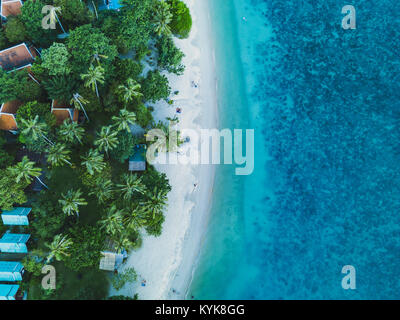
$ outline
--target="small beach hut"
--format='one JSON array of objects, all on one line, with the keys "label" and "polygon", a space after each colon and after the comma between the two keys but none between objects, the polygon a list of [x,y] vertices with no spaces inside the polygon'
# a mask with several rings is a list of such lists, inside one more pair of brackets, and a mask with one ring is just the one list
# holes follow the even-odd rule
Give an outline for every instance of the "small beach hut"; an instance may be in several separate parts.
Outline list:
[{"label": "small beach hut", "polygon": [[127,254],[125,250],[117,250],[116,246],[114,242],[108,238],[107,238],[105,242],[104,249],[101,253],[103,257],[101,258],[100,262],[99,269],[107,271],[113,271],[117,270],[119,266],[123,263],[124,258],[126,258]]},{"label": "small beach hut", "polygon": [[102,252],[101,252],[103,256],[100,261],[99,269],[102,270],[109,271],[113,271],[117,269],[122,263],[125,256],[121,253],[117,253],[113,252],[104,251]]},{"label": "small beach hut", "polygon": [[141,145],[136,145],[134,149],[133,155],[129,157],[129,171],[134,171],[132,172],[139,171],[146,171],[145,146]]},{"label": "small beach hut", "polygon": [[0,253],[26,253],[28,252],[26,244],[30,237],[30,234],[15,234],[7,232],[1,237],[0,242]]},{"label": "small beach hut", "polygon": [[21,207],[17,207],[12,210],[8,211],[3,211],[1,215],[2,219],[4,225],[16,225],[25,226],[29,225],[29,223],[28,216],[32,209],[31,208]]},{"label": "small beach hut", "polygon": [[79,117],[79,110],[75,109],[68,105],[63,103],[56,100],[52,100],[51,111],[54,116],[55,116],[57,125],[61,125],[65,120],[69,119],[74,122],[77,122]]},{"label": "small beach hut", "polygon": [[19,289],[19,285],[12,285],[4,284],[0,284],[0,300],[16,300],[16,296]]},{"label": "small beach hut", "polygon": [[0,261],[0,281],[5,281],[10,282],[21,281],[24,271],[23,265],[19,262],[7,261]]}]

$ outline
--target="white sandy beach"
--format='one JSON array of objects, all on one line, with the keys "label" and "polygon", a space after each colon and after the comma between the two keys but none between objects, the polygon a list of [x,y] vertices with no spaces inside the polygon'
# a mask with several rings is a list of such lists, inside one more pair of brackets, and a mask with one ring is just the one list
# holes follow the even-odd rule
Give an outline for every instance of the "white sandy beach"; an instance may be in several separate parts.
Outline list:
[{"label": "white sandy beach", "polygon": [[[215,167],[206,165],[156,165],[158,170],[166,173],[172,187],[166,212],[162,235],[157,238],[143,235],[143,246],[138,250],[131,253],[127,261],[120,271],[128,267],[134,267],[140,277],[135,284],[128,284],[122,289],[118,291],[111,289],[110,295],[120,294],[131,296],[137,292],[140,299],[183,299],[190,284],[201,246],[202,239],[207,225],[210,208]],[[176,102],[171,106],[164,102],[156,103],[154,114],[156,120],[165,120],[168,116],[172,118],[176,115],[175,107],[180,107],[183,111],[178,116],[180,120],[178,126],[180,130],[185,129],[217,128],[217,111],[215,65],[212,43],[212,38],[207,1],[185,0],[190,9],[193,20],[193,26],[189,39],[182,40],[176,39],[177,46],[185,53],[184,63],[187,68],[182,76],[168,75],[172,91],[179,91],[178,95],[171,97]],[[146,286],[141,286],[141,279],[146,279]],[[197,88],[192,85],[192,81],[198,84]]]}]

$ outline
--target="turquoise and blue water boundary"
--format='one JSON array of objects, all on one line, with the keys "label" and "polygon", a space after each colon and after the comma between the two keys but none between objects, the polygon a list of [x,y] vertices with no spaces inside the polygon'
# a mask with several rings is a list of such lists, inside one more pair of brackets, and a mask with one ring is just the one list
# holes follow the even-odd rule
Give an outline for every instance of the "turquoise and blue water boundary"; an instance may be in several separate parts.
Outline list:
[{"label": "turquoise and blue water boundary", "polygon": [[[341,26],[343,1],[329,0],[318,4],[314,2],[245,0],[236,1],[210,0],[217,66],[219,115],[221,128],[255,128],[255,171],[248,177],[235,176],[230,166],[221,166],[217,169],[211,218],[199,264],[195,272],[189,295],[197,299],[396,299],[400,288],[398,263],[400,218],[400,195],[398,161],[400,154],[398,143],[400,135],[399,117],[398,78],[395,71],[399,62],[397,36],[399,31],[396,15],[400,6],[398,2],[388,0],[372,3],[355,4],[358,17],[356,30],[344,30]],[[357,286],[355,290],[344,290],[342,267],[351,264],[357,272]]]}]

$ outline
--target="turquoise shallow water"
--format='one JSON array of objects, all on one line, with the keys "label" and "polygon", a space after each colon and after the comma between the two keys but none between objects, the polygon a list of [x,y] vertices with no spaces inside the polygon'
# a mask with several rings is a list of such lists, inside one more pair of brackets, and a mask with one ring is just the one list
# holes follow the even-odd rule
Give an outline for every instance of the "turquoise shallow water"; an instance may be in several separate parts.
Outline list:
[{"label": "turquoise shallow water", "polygon": [[[258,219],[256,215],[247,215],[247,211],[261,203],[267,192],[259,193],[263,189],[268,189],[265,180],[267,173],[263,170],[268,154],[264,145],[262,122],[259,118],[259,105],[256,100],[251,98],[252,92],[252,85],[256,84],[255,71],[248,68],[253,63],[251,54],[247,52],[259,39],[248,36],[244,42],[239,33],[252,33],[249,24],[258,24],[248,16],[246,21],[240,15],[231,1],[210,1],[210,11],[212,16],[217,65],[219,124],[220,128],[241,129],[255,129],[255,149],[256,149],[254,174],[249,176],[235,176],[234,166],[219,166],[216,173],[213,204],[210,221],[203,250],[203,254],[192,285],[191,292],[196,298],[213,299],[223,298],[237,299],[242,298],[249,281],[256,281],[260,270],[245,257],[253,250],[258,251],[255,247],[249,245],[248,241],[256,240],[257,236],[254,232],[254,219]],[[238,22],[242,24],[242,30],[238,28]],[[265,40],[266,33],[261,38]],[[225,17],[221,21],[218,17]],[[249,238],[248,233],[254,235]]]},{"label": "turquoise shallow water", "polygon": [[[400,295],[400,172],[399,167],[400,109],[398,69],[400,65],[398,37],[400,28],[398,17],[400,2],[389,0],[377,2],[357,1],[357,30],[343,30],[341,26],[341,8],[348,3],[337,0],[316,1],[266,0],[209,0],[216,50],[220,128],[255,128],[255,171],[250,177],[235,176],[232,166],[221,166],[217,169],[211,218],[199,264],[189,293],[198,299],[398,299]],[[343,265],[352,265],[356,268],[357,290],[344,290],[341,286]]]}]

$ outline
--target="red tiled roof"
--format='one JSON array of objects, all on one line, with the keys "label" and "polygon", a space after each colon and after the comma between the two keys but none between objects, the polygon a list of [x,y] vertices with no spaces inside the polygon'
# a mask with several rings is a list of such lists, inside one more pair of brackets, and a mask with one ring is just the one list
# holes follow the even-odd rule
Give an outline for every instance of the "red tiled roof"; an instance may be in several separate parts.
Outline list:
[{"label": "red tiled roof", "polygon": [[16,46],[0,51],[0,65],[4,70],[9,71],[26,67],[33,63],[34,59],[30,51],[26,45],[23,43]]},{"label": "red tiled roof", "polygon": [[61,101],[56,100],[52,100],[52,108],[61,109],[59,108],[64,109],[68,109],[72,108],[71,106],[66,103],[65,103]]},{"label": "red tiled roof", "polygon": [[77,122],[79,118],[79,110],[75,109],[74,110],[73,115],[73,119],[71,119],[75,122]]},{"label": "red tiled roof", "polygon": [[11,114],[0,114],[0,130],[17,130],[17,124],[13,115]]},{"label": "red tiled roof", "polygon": [[57,125],[61,125],[66,119],[71,119],[71,115],[69,110],[67,109],[53,109],[52,112],[55,116],[57,121]]},{"label": "red tiled roof", "polygon": [[5,103],[2,104],[0,108],[0,112],[3,113],[15,114],[20,106],[22,105],[22,102],[17,100],[12,100],[14,101],[9,101]]},{"label": "red tiled roof", "polygon": [[55,116],[57,120],[57,124],[59,125],[63,123],[68,118],[75,122],[79,121],[78,120],[79,115],[79,111],[76,109],[65,103],[57,101],[58,100],[52,100],[52,112]]},{"label": "red tiled roof", "polygon": [[0,0],[1,2],[1,9],[0,9],[2,17],[14,16],[18,15],[21,13],[22,1],[18,0]]}]

